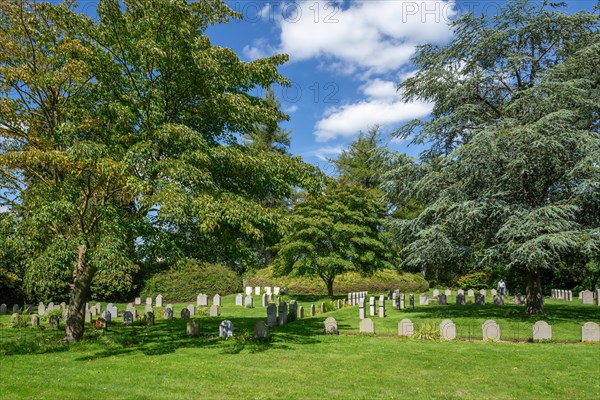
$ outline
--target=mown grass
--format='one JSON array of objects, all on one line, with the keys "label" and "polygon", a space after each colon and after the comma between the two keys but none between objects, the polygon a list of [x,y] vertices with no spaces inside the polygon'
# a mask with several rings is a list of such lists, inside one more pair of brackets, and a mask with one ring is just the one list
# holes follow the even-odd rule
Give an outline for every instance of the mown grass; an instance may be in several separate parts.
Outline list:
[{"label": "mown grass", "polygon": [[[594,399],[600,397],[600,345],[579,343],[582,323],[589,321],[599,322],[600,307],[548,300],[546,306],[547,315],[540,318],[523,316],[521,306],[418,306],[413,312],[388,309],[386,319],[374,318],[376,335],[358,335],[358,307],[348,307],[307,318],[271,330],[271,338],[265,342],[252,339],[253,324],[266,318],[266,309],[260,306],[260,298],[255,297],[256,308],[247,309],[234,305],[234,296],[226,296],[219,317],[198,316],[201,327],[201,338],[190,338],[185,335],[185,320],[161,320],[162,310],[157,310],[156,326],[147,327],[138,322],[128,327],[122,325],[119,318],[106,332],[87,329],[84,342],[71,346],[60,344],[62,332],[41,328],[9,328],[9,316],[0,316],[0,399],[143,399],[332,398],[341,399],[426,398],[561,399],[565,398]],[[404,317],[412,318],[416,329],[421,323],[437,324],[448,317],[455,322],[461,340],[451,342],[423,341],[397,337],[397,323]],[[531,325],[539,318],[552,324],[555,343],[525,343],[531,335]],[[503,343],[481,341],[481,324],[488,318],[501,324]],[[235,337],[227,340],[218,339],[218,325],[224,318],[234,322]],[[322,336],[323,319],[334,316],[339,322],[340,336]],[[319,309],[320,297],[297,297],[307,316],[311,302]],[[463,326],[471,326],[477,333],[467,337]],[[176,304],[176,316],[188,304]],[[520,342],[512,342],[512,336],[518,329]]]}]

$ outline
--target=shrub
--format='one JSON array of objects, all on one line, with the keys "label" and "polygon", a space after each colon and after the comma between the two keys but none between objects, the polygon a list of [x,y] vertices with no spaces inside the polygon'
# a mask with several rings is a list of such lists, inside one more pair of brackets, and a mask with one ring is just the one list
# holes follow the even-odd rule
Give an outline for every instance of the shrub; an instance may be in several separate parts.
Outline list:
[{"label": "shrub", "polygon": [[486,289],[490,287],[491,281],[489,274],[485,272],[475,272],[462,276],[456,282],[457,286],[463,289],[471,289],[475,290]]},{"label": "shrub", "polygon": [[161,293],[165,302],[180,302],[195,301],[198,294],[203,293],[210,295],[218,294],[223,295],[241,292],[242,288],[240,280],[236,274],[227,268],[221,265],[211,264],[199,264],[193,261],[186,260],[174,266],[171,270],[156,274],[145,280],[140,295],[142,297],[154,297]]},{"label": "shrub", "polygon": [[[398,289],[403,292],[422,292],[429,288],[427,281],[417,274],[399,273],[396,270],[379,270],[370,276],[364,276],[356,272],[350,272],[338,275],[334,283],[334,293],[342,294],[359,291],[380,292]],[[326,288],[324,283],[321,279],[313,277],[293,277],[287,276],[275,277],[271,266],[254,272],[245,279],[245,285],[250,286],[271,286],[288,287],[289,293],[298,294],[313,294],[315,295],[327,293]]]}]

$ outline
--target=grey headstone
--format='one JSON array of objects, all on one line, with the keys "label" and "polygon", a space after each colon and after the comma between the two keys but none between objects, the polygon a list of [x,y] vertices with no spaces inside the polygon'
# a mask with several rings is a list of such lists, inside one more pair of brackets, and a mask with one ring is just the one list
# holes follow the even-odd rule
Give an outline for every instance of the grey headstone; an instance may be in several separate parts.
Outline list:
[{"label": "grey headstone", "polygon": [[245,289],[246,296],[247,295],[252,295],[252,287],[248,286]]},{"label": "grey headstone", "polygon": [[223,320],[219,326],[219,336],[222,337],[232,337],[234,328],[232,322],[228,320]]},{"label": "grey headstone", "polygon": [[148,304],[146,304],[145,307],[145,313],[152,312],[154,312],[153,307],[152,305]]},{"label": "grey headstone", "polygon": [[172,307],[166,307],[163,314],[164,319],[168,320],[172,320],[173,318],[173,311]]},{"label": "grey headstone", "polygon": [[219,316],[219,306],[218,306],[214,304],[210,307],[210,314],[209,314],[211,317],[215,317]]},{"label": "grey headstone", "polygon": [[439,296],[439,291],[438,289],[434,289],[433,292],[433,297],[435,297]]},{"label": "grey headstone", "polygon": [[485,296],[479,293],[475,295],[475,304],[478,305],[485,305]]},{"label": "grey headstone", "polygon": [[253,297],[251,295],[247,295],[245,299],[245,304],[243,305],[247,308],[253,308]]},{"label": "grey headstone", "polygon": [[444,294],[446,295],[444,296],[451,296],[452,292],[450,291],[452,290],[446,289]]},{"label": "grey headstone", "polygon": [[132,324],[134,319],[131,311],[125,311],[123,315],[123,321],[125,325],[130,325]]},{"label": "grey headstone", "polygon": [[92,313],[89,309],[88,311],[85,311],[85,314],[84,319],[85,323],[91,323],[92,321]]},{"label": "grey headstone", "polygon": [[102,319],[103,317],[106,322],[111,322],[111,318],[112,316],[110,312],[111,311],[105,310],[102,314]]},{"label": "grey headstone", "polygon": [[118,316],[118,311],[117,307],[113,305],[108,311],[111,313],[111,317],[114,319],[116,319]]},{"label": "grey headstone", "polygon": [[13,314],[16,313],[18,313],[20,309],[19,305],[18,304],[14,304],[13,307],[12,312],[13,310]]},{"label": "grey headstone", "polygon": [[462,294],[464,297],[464,290],[463,289],[459,289],[457,292],[457,296],[458,294]]},{"label": "grey headstone", "polygon": [[[97,302],[94,307],[95,307],[96,311],[96,314],[99,315],[102,313],[102,308],[101,303]],[[110,302],[109,304],[112,306],[112,305]]]},{"label": "grey headstone", "polygon": [[262,303],[262,307],[266,307],[268,303],[268,296],[265,292],[261,297]]},{"label": "grey headstone", "polygon": [[136,297],[134,300],[135,305],[141,305],[141,299],[140,297]]},{"label": "grey headstone", "polygon": [[195,314],[195,308],[193,304],[189,304],[187,307],[188,311],[189,309],[190,315],[190,316],[194,316]]},{"label": "grey headstone", "polygon": [[298,319],[303,319],[304,317],[304,310],[303,306],[300,306],[298,309]]},{"label": "grey headstone", "polygon": [[445,294],[441,294],[439,295],[438,296],[438,304],[441,305],[447,305],[447,296]]},{"label": "grey headstone", "polygon": [[200,327],[199,323],[196,319],[192,319],[187,323],[186,328],[186,332],[188,336],[194,337],[198,337],[200,333]]},{"label": "grey headstone", "polygon": [[456,304],[459,305],[464,305],[466,304],[466,300],[464,294],[457,294],[456,299]]},{"label": "grey headstone", "polygon": [[373,321],[369,318],[365,318],[360,321],[360,323],[359,328],[361,333],[374,333],[374,326]]},{"label": "grey headstone", "polygon": [[495,289],[491,289],[490,292],[492,296],[498,295],[497,294],[497,290]]},{"label": "grey headstone", "polygon": [[277,306],[273,303],[269,303],[267,307],[267,320],[268,326],[272,327],[277,326]]},{"label": "grey headstone", "polygon": [[491,340],[494,341],[500,341],[500,327],[495,321],[491,320],[486,320],[482,326],[483,341]]},{"label": "grey headstone", "polygon": [[581,336],[582,334],[582,342],[600,342],[600,327],[597,323],[591,322],[586,322],[582,327]]},{"label": "grey headstone", "polygon": [[342,309],[342,300],[338,299],[337,302],[337,309],[339,309],[337,310]]},{"label": "grey headstone", "polygon": [[410,293],[409,298],[409,308],[410,310],[414,310],[415,307],[414,302],[414,294],[412,293]]},{"label": "grey headstone", "polygon": [[532,332],[533,340],[552,340],[552,329],[550,325],[544,321],[537,321],[533,326]]},{"label": "grey headstone", "polygon": [[337,321],[332,317],[328,317],[324,322],[324,334],[338,334],[338,330]]},{"label": "grey headstone", "polygon": [[497,305],[504,305],[504,300],[503,296],[497,295],[495,295],[494,298],[494,304]]},{"label": "grey headstone", "polygon": [[38,314],[41,315],[45,315],[46,311],[46,307],[43,302],[40,302],[38,305]]},{"label": "grey headstone", "polygon": [[379,318],[385,318],[385,296],[380,296],[379,301],[379,308]]},{"label": "grey headstone", "polygon": [[427,305],[428,303],[428,295],[424,293],[420,295],[419,302],[420,305]]},{"label": "grey headstone", "polygon": [[409,319],[403,319],[399,322],[398,327],[398,335],[401,336],[412,336],[414,333],[414,326],[413,322]]},{"label": "grey headstone", "polygon": [[182,309],[180,314],[181,318],[181,320],[189,320],[190,318],[190,313],[189,309],[185,308],[183,309]]},{"label": "grey headstone", "polygon": [[474,291],[471,289],[470,288],[467,292],[467,296],[469,297],[473,297],[474,295]]},{"label": "grey headstone", "polygon": [[405,309],[405,293],[400,293],[399,296],[399,309],[401,310]]},{"label": "grey headstone", "polygon": [[285,325],[287,322],[287,303],[285,302],[281,302],[279,303],[278,314],[278,325]]},{"label": "grey headstone", "polygon": [[369,315],[371,316],[375,316],[376,312],[376,300],[374,296],[371,296],[369,299]]},{"label": "grey headstone", "polygon": [[261,291],[261,288],[259,287],[255,287],[254,290],[254,294],[256,295],[260,295]]},{"label": "grey headstone", "polygon": [[219,294],[215,294],[213,298],[213,305],[215,305],[219,307],[221,307],[221,296]]},{"label": "grey headstone", "polygon": [[254,337],[257,339],[265,339],[269,337],[269,327],[263,322],[265,321],[260,321],[255,324],[254,329]]},{"label": "grey headstone", "polygon": [[513,303],[517,305],[524,305],[526,302],[526,300],[525,296],[521,295],[515,295],[513,298]]},{"label": "grey headstone", "polygon": [[482,295],[485,296],[487,295],[487,293],[486,289],[482,289],[478,292]]},{"label": "grey headstone", "polygon": [[269,285],[268,287],[264,287],[264,290],[267,295],[271,295],[272,293],[272,289]]},{"label": "grey headstone", "polygon": [[363,320],[364,319],[366,318],[365,306],[365,302],[366,302],[364,298],[360,298],[362,299],[359,299],[359,319]]},{"label": "grey headstone", "polygon": [[155,321],[154,313],[152,312],[146,312],[146,314],[144,316],[144,323],[148,326],[153,326]]},{"label": "grey headstone", "polygon": [[59,317],[55,315],[54,315],[49,318],[49,328],[53,330],[58,330],[60,327],[59,321]]},{"label": "grey headstone", "polygon": [[581,292],[580,291],[581,296],[582,304],[594,304],[594,299],[593,292],[589,291],[590,290],[586,290]]},{"label": "grey headstone", "polygon": [[325,303],[323,302],[321,302],[320,307],[320,311],[321,313],[325,313],[326,311]]},{"label": "grey headstone", "polygon": [[202,307],[207,307],[208,305],[208,297],[206,294],[202,294],[202,293],[197,296],[197,306]]},{"label": "grey headstone", "polygon": [[280,287],[274,286],[273,289],[273,294],[275,295],[279,295],[280,291]]},{"label": "grey headstone", "polygon": [[162,307],[163,305],[163,296],[160,294],[156,296],[156,298],[155,303],[156,307]]},{"label": "grey headstone", "polygon": [[4,315],[7,314],[7,308],[6,304],[1,304],[0,307],[0,315]]},{"label": "grey headstone", "polygon": [[152,305],[153,303],[153,301],[151,297],[147,297],[146,300],[146,305]]},{"label": "grey headstone", "polygon": [[448,340],[452,340],[456,339],[456,326],[451,320],[447,319],[441,322],[439,327],[440,329],[440,333],[443,339]]},{"label": "grey headstone", "polygon": [[316,312],[316,308],[314,304],[311,304],[310,311],[310,316],[315,316]]},{"label": "grey headstone", "polygon": [[294,321],[296,319],[297,315],[297,304],[296,300],[291,300],[289,306],[289,313],[288,313],[291,320],[292,321]]},{"label": "grey headstone", "polygon": [[39,316],[36,314],[32,314],[31,317],[31,326],[34,327],[39,327]]},{"label": "grey headstone", "polygon": [[243,306],[243,296],[242,294],[238,294],[237,293],[235,302],[236,306]]}]

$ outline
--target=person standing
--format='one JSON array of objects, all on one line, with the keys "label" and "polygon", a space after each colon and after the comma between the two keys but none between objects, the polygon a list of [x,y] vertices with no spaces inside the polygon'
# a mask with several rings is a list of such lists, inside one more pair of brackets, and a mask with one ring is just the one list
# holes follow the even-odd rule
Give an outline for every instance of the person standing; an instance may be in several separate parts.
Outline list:
[{"label": "person standing", "polygon": [[498,290],[500,295],[502,296],[506,295],[505,294],[506,285],[502,278],[498,283]]}]

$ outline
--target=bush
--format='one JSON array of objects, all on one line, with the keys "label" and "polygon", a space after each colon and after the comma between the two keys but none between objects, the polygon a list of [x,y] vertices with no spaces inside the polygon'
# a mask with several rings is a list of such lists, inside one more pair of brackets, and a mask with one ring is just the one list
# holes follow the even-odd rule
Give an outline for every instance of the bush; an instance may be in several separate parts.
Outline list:
[{"label": "bush", "polygon": [[489,274],[485,272],[475,272],[462,276],[456,282],[457,286],[463,289],[472,289],[474,290],[487,289],[490,287],[491,281]]},{"label": "bush", "polygon": [[145,280],[140,295],[142,298],[147,297],[154,297],[161,293],[165,302],[182,302],[195,301],[199,293],[204,293],[210,295],[218,294],[223,295],[242,292],[241,282],[236,274],[227,268],[221,265],[211,264],[199,264],[193,261],[187,260],[179,263],[170,270],[166,272],[158,273]]},{"label": "bush", "polygon": [[[351,272],[339,275],[334,282],[334,293],[341,294],[360,291],[381,292],[398,289],[402,292],[421,292],[427,290],[429,286],[428,282],[418,274],[400,273],[393,270],[381,270],[368,277],[355,272]],[[275,277],[271,266],[254,272],[245,279],[245,286],[271,286],[288,287],[289,293],[298,294],[310,294],[317,295],[327,293],[324,282],[320,279],[315,277],[293,277],[287,276]]]}]

